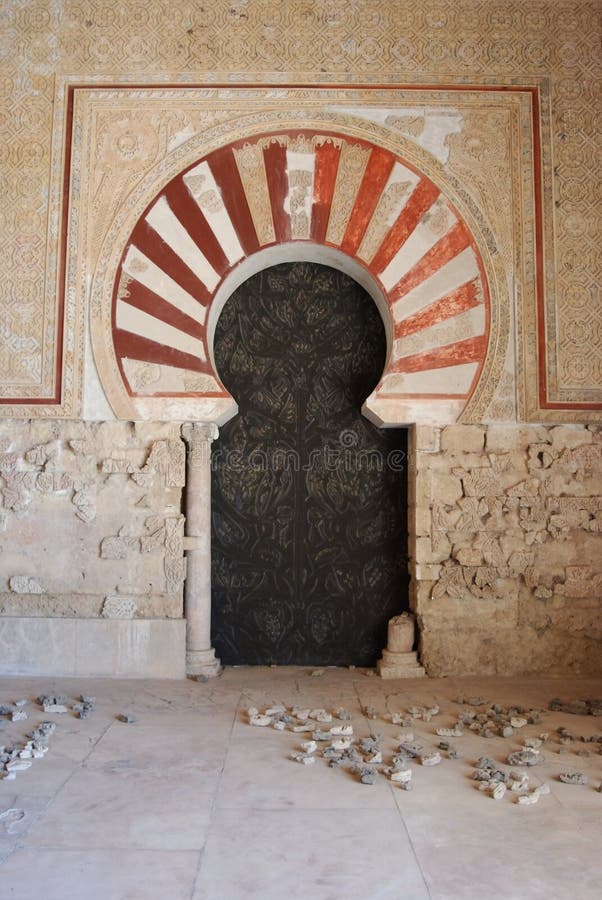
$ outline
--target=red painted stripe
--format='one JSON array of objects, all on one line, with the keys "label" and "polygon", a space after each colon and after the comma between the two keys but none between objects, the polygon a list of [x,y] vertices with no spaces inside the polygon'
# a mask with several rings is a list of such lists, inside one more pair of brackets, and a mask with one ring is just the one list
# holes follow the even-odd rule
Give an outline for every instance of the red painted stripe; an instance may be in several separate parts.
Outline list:
[{"label": "red painted stripe", "polygon": [[312,212],[310,236],[312,240],[321,243],[325,241],[328,224],[340,158],[340,148],[330,142],[316,146],[315,155],[315,168]]},{"label": "red painted stripe", "polygon": [[413,315],[395,325],[395,337],[407,336],[432,326],[479,305],[481,301],[477,298],[478,286],[475,280],[461,286]]},{"label": "red painted stripe", "polygon": [[218,274],[222,275],[230,267],[227,258],[217,238],[191,193],[180,175],[169,184],[164,192],[169,205],[172,211],[178,218],[196,244]]},{"label": "red painted stripe", "polygon": [[456,256],[471,243],[469,234],[463,222],[457,222],[455,226],[436,243],[406,274],[393,288],[389,295],[392,302],[400,298],[437,271],[447,262]]},{"label": "red painted stripe", "polygon": [[160,237],[144,220],[140,220],[133,231],[129,247],[133,244],[164,272],[203,306],[208,306],[212,296],[204,285],[188,267],[174,250],[166,243]]},{"label": "red painted stripe", "polygon": [[123,302],[135,307],[176,328],[198,339],[202,339],[204,334],[204,328],[200,323],[179,310],[168,302],[139,282],[132,280],[127,288],[129,296],[121,298]]},{"label": "red painted stripe", "polygon": [[486,335],[480,335],[442,347],[412,355],[392,362],[388,368],[388,372],[417,372],[474,362],[480,362],[486,353],[487,339]]},{"label": "red painted stripe", "polygon": [[151,363],[168,365],[187,369],[199,372],[211,372],[211,366],[210,362],[204,362],[197,357],[166,346],[132,333],[119,329],[114,329],[113,334],[115,351],[119,359],[126,357]]},{"label": "red painted stripe", "polygon": [[264,159],[276,239],[277,243],[291,240],[291,223],[289,214],[285,211],[284,206],[288,191],[287,157],[286,148],[274,142],[263,149]]},{"label": "red painted stripe", "polygon": [[341,246],[342,251],[355,255],[379,201],[395,162],[395,157],[388,151],[376,147],[370,155],[350,217]]},{"label": "red painted stripe", "polygon": [[238,168],[231,147],[213,152],[207,158],[208,162],[241,245],[246,255],[250,255],[258,250],[260,245]]},{"label": "red painted stripe", "polygon": [[383,271],[413,231],[424,214],[432,205],[440,194],[439,189],[431,182],[427,180],[421,180],[414,191],[370,263],[370,269],[373,273],[377,274]]}]

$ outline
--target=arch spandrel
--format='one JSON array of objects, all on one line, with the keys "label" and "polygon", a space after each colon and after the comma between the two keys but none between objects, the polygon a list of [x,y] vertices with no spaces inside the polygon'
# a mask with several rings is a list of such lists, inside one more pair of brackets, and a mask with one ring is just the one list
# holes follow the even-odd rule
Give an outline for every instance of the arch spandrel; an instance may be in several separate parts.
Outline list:
[{"label": "arch spandrel", "polygon": [[378,304],[388,332],[388,359],[379,384],[364,406],[364,413],[378,424],[389,425],[423,421],[456,421],[476,387],[487,353],[490,323],[490,300],[484,262],[473,234],[455,206],[432,179],[387,148],[340,132],[286,130],[249,137],[216,149],[174,176],[150,202],[128,237],[115,277],[111,302],[111,337],[115,377],[108,395],[118,415],[133,418],[228,420],[237,407],[217,376],[212,357],[213,326],[220,306],[241,281],[261,268],[279,261],[302,259],[335,265],[364,285]]}]

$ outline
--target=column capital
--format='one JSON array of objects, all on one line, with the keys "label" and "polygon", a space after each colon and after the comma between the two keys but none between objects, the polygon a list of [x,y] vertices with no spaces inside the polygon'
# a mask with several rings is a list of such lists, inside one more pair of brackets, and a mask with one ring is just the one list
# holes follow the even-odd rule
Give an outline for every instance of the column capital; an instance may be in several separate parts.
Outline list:
[{"label": "column capital", "polygon": [[193,423],[186,423],[182,425],[181,431],[183,439],[193,447],[195,443],[206,442],[211,442],[218,438],[219,430],[217,424],[210,422],[195,422]]}]

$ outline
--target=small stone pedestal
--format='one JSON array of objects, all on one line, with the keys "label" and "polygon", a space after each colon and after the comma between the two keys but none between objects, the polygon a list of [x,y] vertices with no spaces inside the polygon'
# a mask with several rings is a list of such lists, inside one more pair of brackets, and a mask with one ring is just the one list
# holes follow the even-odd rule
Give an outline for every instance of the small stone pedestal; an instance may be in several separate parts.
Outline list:
[{"label": "small stone pedestal", "polygon": [[383,651],[382,659],[377,662],[377,672],[383,679],[414,678],[426,676],[425,669],[419,664],[416,652],[412,651],[415,629],[415,620],[409,613],[405,612],[390,620],[388,626],[388,646]]}]

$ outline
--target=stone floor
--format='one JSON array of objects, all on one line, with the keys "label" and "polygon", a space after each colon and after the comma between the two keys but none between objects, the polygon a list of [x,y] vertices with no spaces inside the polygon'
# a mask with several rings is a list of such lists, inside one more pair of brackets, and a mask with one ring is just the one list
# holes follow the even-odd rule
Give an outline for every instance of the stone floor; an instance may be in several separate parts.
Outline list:
[{"label": "stone floor", "polygon": [[[541,725],[528,725],[512,738],[483,738],[469,732],[453,740],[463,757],[431,768],[412,763],[414,791],[405,792],[380,775],[375,786],[362,785],[348,769],[330,769],[323,758],[306,767],[289,759],[305,736],[249,726],[246,708],[275,704],[349,709],[358,738],[380,732],[387,757],[401,728],[384,720],[385,712],[403,712],[411,705],[440,705],[441,713],[429,722],[415,721],[414,736],[429,748],[440,742],[434,728],[452,725],[459,710],[458,695],[479,695],[494,703],[547,707],[551,698],[601,697],[602,683],[589,680],[469,678],[385,682],[360,670],[327,670],[317,677],[304,668],[233,668],[211,683],[13,678],[0,680],[0,704],[27,698],[28,721],[13,722],[0,716],[0,745],[23,739],[29,729],[50,717],[34,702],[39,693],[94,694],[97,709],[84,721],[69,713],[52,717],[57,723],[48,754],[12,780],[0,780],[0,896],[17,900],[229,900],[241,898],[324,900],[462,900],[470,898],[598,899],[602,882],[602,757],[599,744],[577,742],[561,754],[556,729],[565,725],[576,737],[602,733],[602,719],[546,711]],[[533,806],[521,806],[509,792],[500,802],[481,792],[472,777],[475,759],[486,754],[504,764],[508,753],[543,731],[550,733],[543,764],[528,771],[534,785],[547,780],[552,791]],[[566,785],[557,780],[560,771],[582,771],[589,777],[587,786]],[[361,711],[371,705],[384,715],[369,721]],[[137,721],[125,725],[116,716],[131,712]],[[584,748],[591,752],[586,759],[575,754]]]}]

